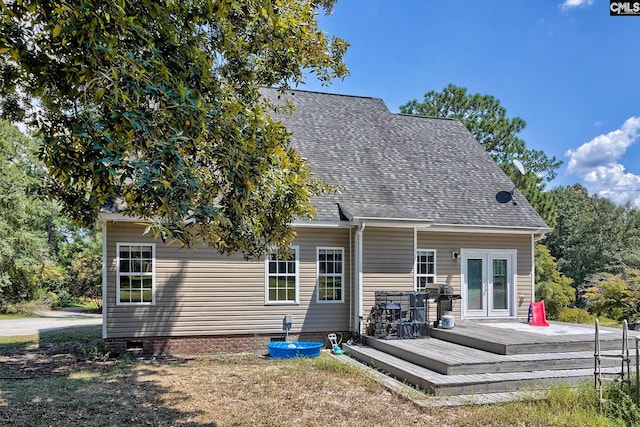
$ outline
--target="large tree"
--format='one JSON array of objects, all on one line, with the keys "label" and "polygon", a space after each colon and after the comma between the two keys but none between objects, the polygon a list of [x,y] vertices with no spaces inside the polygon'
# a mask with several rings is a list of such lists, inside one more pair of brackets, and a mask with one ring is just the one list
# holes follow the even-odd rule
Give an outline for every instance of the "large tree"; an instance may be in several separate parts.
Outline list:
[{"label": "large tree", "polygon": [[626,269],[639,269],[640,265],[640,211],[630,206],[617,206],[608,199],[589,194],[583,186],[576,184],[572,186],[555,188],[550,192],[558,209],[558,218],[556,230],[545,238],[545,243],[549,248],[552,256],[558,260],[558,267],[561,272],[574,279],[576,286],[581,286],[587,277],[601,273],[619,274]]},{"label": "large tree", "polygon": [[[556,210],[549,195],[545,191],[545,183],[554,179],[562,162],[553,157],[549,159],[543,151],[526,148],[525,142],[516,135],[527,125],[520,117],[509,118],[505,109],[494,96],[468,93],[467,89],[450,84],[440,92],[432,91],[425,94],[422,101],[412,100],[400,107],[401,113],[428,116],[456,118],[462,122],[484,148],[502,168],[518,185],[519,189],[550,226],[554,226],[555,222]],[[516,159],[522,162],[527,172],[524,176],[520,177],[517,170],[511,163]]]},{"label": "large tree", "polygon": [[[32,197],[40,179],[39,170],[35,167],[31,156],[36,143],[24,135],[16,128],[4,121],[0,120],[0,311],[8,305],[32,298],[37,285],[37,279],[41,272],[46,261],[46,251],[40,251],[47,246],[47,237],[45,229],[42,225],[42,216],[47,215],[48,207],[45,203]],[[35,256],[40,252],[40,260]]]},{"label": "large tree", "polygon": [[260,92],[260,86],[288,87],[303,82],[308,71],[324,82],[348,74],[342,59],[348,45],[342,39],[328,37],[318,29],[316,17],[320,8],[329,12],[335,0],[163,0],[84,0],[70,3],[47,0],[0,0],[0,113],[13,120],[24,120],[44,142],[40,153],[48,172],[48,193],[62,202],[65,211],[83,224],[93,224],[101,207],[116,203],[125,214],[152,221],[155,235],[189,244],[201,239],[223,252],[240,252],[256,257],[275,245],[284,245],[295,235],[290,225],[295,219],[313,216],[312,198],[330,188],[312,177],[308,164],[290,146],[286,129],[269,118],[270,105]]},{"label": "large tree", "polygon": [[40,197],[45,170],[41,162],[34,156],[38,143],[4,120],[0,120],[0,312],[39,295],[45,295],[49,292],[57,293],[68,291],[74,296],[84,296],[95,295],[101,280],[100,247],[101,243],[94,231],[78,228],[62,215],[58,204]]}]

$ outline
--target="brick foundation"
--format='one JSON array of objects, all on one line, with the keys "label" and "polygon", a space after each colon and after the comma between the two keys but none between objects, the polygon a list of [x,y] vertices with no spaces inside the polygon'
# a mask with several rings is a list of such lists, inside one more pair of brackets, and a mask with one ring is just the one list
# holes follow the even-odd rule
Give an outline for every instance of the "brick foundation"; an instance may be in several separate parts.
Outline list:
[{"label": "brick foundation", "polygon": [[[268,335],[241,335],[207,336],[163,337],[139,337],[109,338],[104,340],[104,351],[113,354],[120,354],[128,351],[156,355],[183,355],[252,352],[260,352],[267,353],[266,344],[272,341],[284,341],[284,334],[272,334]],[[289,333],[289,341],[311,341],[322,342],[329,348],[327,333]],[[350,332],[342,332],[344,342],[350,337]]]}]

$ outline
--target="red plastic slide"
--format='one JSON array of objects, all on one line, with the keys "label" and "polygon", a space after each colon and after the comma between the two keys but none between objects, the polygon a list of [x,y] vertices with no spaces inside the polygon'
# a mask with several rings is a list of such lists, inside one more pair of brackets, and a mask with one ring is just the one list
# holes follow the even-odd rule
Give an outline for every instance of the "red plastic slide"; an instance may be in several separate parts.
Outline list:
[{"label": "red plastic slide", "polygon": [[545,310],[544,299],[539,302],[531,301],[530,310],[530,317],[529,324],[532,326],[550,326],[546,319],[546,312]]}]

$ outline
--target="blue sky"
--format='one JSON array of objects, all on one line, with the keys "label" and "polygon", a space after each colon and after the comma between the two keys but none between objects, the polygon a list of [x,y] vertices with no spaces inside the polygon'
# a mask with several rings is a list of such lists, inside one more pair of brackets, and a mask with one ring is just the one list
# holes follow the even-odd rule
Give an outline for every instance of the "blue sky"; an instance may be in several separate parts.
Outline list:
[{"label": "blue sky", "polygon": [[311,78],[301,89],[382,98],[393,113],[399,111],[399,106],[413,99],[422,100],[423,95],[430,90],[440,91],[449,83],[465,87],[471,92],[491,95],[499,99],[510,117],[519,116],[527,122],[527,127],[519,136],[531,147],[564,161],[557,178],[548,187],[581,183],[593,192],[619,203],[630,202],[640,207],[640,16],[609,17],[609,1],[603,0],[446,0],[339,0],[332,15],[320,17],[320,26],[326,33],[344,38],[351,44],[345,60],[352,75],[325,88]]}]

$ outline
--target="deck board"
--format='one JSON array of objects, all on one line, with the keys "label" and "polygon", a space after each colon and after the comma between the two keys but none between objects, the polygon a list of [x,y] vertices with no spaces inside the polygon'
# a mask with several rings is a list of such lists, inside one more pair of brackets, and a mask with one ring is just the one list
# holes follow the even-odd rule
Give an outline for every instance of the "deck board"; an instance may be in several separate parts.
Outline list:
[{"label": "deck board", "polygon": [[[367,345],[442,374],[461,374],[480,373],[489,371],[508,372],[539,369],[544,366],[547,370],[558,369],[571,369],[592,367],[594,363],[593,351],[554,353],[533,353],[502,355],[468,347],[436,339],[395,340],[391,341],[367,338]],[[604,362],[604,366],[614,366],[618,361],[610,359]],[[604,354],[615,356],[620,355],[621,351],[609,350]]]},{"label": "deck board", "polygon": [[[370,337],[365,338],[365,345],[345,346],[345,350],[348,355],[436,395],[455,395],[473,393],[509,392],[522,389],[535,389],[551,384],[565,383],[571,384],[594,379],[594,327],[558,323],[547,330],[537,329],[528,331],[528,325],[516,324],[487,325],[482,322],[463,321],[457,324],[455,328],[442,330],[445,340],[434,338],[395,340],[387,340]],[[603,353],[614,357],[603,359],[602,364],[605,374],[621,371],[622,341],[623,331],[619,329],[601,328],[601,338]],[[633,364],[635,357],[635,337],[639,335],[637,331],[629,331],[629,354]],[[501,346],[504,352],[494,351]]]},{"label": "deck board", "polygon": [[[344,346],[347,354],[372,366],[382,370],[413,385],[436,395],[446,395],[472,393],[504,392],[517,390],[522,388],[533,389],[541,387],[550,383],[560,383],[573,384],[593,378],[593,369],[545,370],[517,372],[493,373],[483,373],[456,375],[447,375],[436,372],[370,347],[360,346]],[[605,368],[605,372],[615,372],[616,368]]]},{"label": "deck board", "polygon": [[[550,322],[553,328],[563,328],[570,329],[570,334],[546,335],[542,333],[545,327],[529,327],[526,323],[513,321],[515,326],[526,325],[532,332],[521,329],[498,328],[490,325],[495,324],[501,325],[509,321],[465,321],[456,322],[456,327],[451,329],[431,329],[431,336],[440,339],[500,354],[515,354],[545,352],[594,351],[594,327],[590,325],[578,325],[559,322]],[[611,350],[621,348],[622,329],[600,327],[601,345],[603,349]],[[628,331],[630,341],[640,333],[637,331]],[[584,330],[584,333],[575,333],[580,330]]]}]

